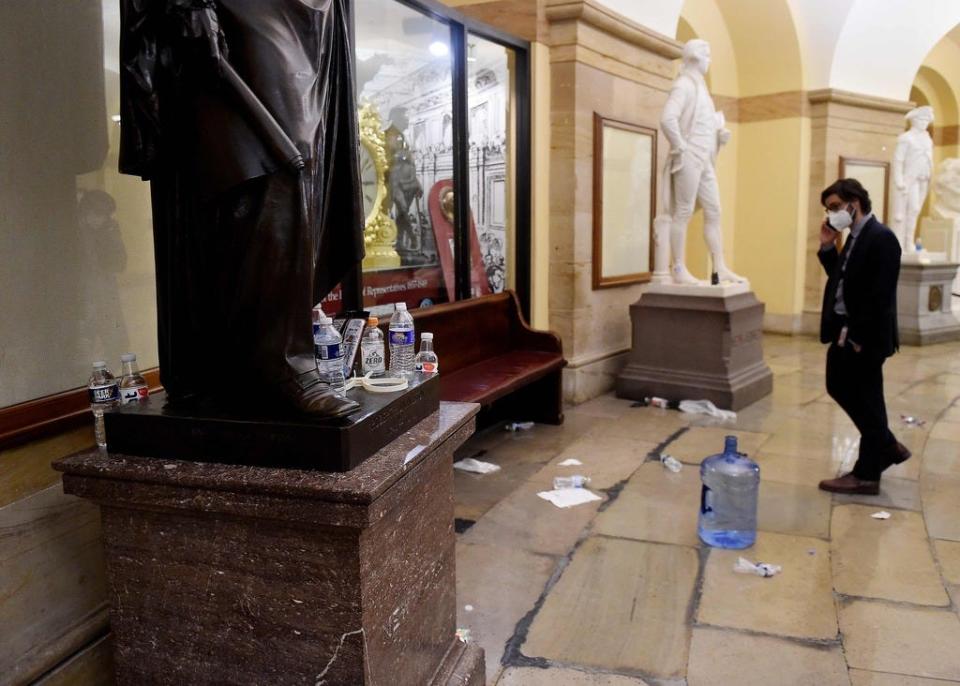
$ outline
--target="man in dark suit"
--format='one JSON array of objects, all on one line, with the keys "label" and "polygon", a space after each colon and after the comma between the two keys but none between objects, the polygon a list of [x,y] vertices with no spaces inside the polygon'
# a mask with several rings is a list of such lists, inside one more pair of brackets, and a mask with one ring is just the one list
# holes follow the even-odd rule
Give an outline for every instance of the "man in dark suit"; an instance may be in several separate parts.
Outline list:
[{"label": "man in dark suit", "polygon": [[[827,355],[826,382],[828,393],[845,411],[861,433],[859,458],[852,472],[820,483],[821,490],[838,493],[877,495],[882,471],[906,460],[912,455],[890,432],[883,394],[882,364],[899,348],[897,324],[896,293],[902,251],[895,234],[872,215],[869,194],[856,179],[840,179],[821,193],[821,201],[828,215],[821,226],[819,258],[829,278],[824,293],[821,320],[821,342],[830,345]],[[851,231],[842,251],[838,252],[836,243],[839,232],[849,227]]]}]

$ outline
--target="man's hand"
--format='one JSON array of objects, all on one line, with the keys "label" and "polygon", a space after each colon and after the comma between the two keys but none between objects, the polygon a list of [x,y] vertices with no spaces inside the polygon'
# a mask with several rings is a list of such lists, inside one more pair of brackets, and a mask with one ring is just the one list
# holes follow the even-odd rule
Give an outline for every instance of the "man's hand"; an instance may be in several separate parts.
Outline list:
[{"label": "man's hand", "polygon": [[721,146],[726,145],[729,141],[731,137],[731,131],[725,128],[718,131],[718,141]]},{"label": "man's hand", "polygon": [[820,228],[820,237],[821,247],[825,248],[830,245],[834,245],[837,237],[837,232],[828,226],[827,221],[824,220]]}]

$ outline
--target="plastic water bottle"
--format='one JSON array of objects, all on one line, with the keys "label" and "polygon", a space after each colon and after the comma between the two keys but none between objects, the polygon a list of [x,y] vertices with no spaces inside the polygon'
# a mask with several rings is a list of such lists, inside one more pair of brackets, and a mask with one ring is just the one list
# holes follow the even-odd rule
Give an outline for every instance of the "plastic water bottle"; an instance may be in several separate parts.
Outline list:
[{"label": "plastic water bottle", "polygon": [[394,313],[391,318],[389,327],[390,363],[390,371],[395,374],[404,375],[411,375],[414,370],[414,357],[415,335],[413,318],[407,310],[406,303],[398,302]]},{"label": "plastic water bottle", "polygon": [[314,338],[316,363],[319,374],[322,380],[330,386],[338,395],[343,393],[345,384],[344,371],[344,353],[340,333],[333,327],[331,318],[321,315],[319,322],[319,329]]},{"label": "plastic water bottle", "polygon": [[122,404],[126,404],[141,401],[145,401],[148,397],[149,391],[147,382],[139,372],[136,355],[132,353],[127,353],[121,356],[122,368],[120,386],[120,396]]},{"label": "plastic water bottle", "polygon": [[758,494],[760,479],[759,466],[744,455],[738,453],[736,436],[726,436],[724,453],[707,457],[701,465],[702,493],[698,529],[699,538],[708,545],[721,548],[740,549],[752,546],[756,539]]},{"label": "plastic water bottle", "polygon": [[426,374],[434,374],[439,372],[438,358],[433,349],[433,334],[425,331],[421,336],[421,347],[414,360],[414,371]]},{"label": "plastic water bottle", "polygon": [[108,369],[105,361],[95,361],[93,365],[93,370],[88,382],[88,393],[95,424],[95,436],[97,444],[100,448],[106,448],[106,438],[103,415],[105,410],[117,406],[120,400],[119,387],[117,380]]},{"label": "plastic water bottle", "polygon": [[559,476],[554,478],[554,490],[577,488],[584,488],[589,485],[591,479],[588,477],[580,475],[574,475],[570,476]]},{"label": "plastic water bottle", "polygon": [[369,317],[367,323],[367,328],[364,332],[361,341],[361,368],[364,375],[369,374],[373,377],[383,377],[386,370],[386,354],[384,336],[379,327],[379,321],[377,317]]}]

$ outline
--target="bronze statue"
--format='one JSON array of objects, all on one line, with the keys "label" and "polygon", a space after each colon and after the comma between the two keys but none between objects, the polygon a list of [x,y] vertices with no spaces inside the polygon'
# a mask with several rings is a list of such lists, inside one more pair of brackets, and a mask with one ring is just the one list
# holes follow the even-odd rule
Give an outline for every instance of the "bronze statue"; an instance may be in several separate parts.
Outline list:
[{"label": "bronze statue", "polygon": [[363,214],[361,204],[350,0],[121,0],[121,171],[151,181],[154,226],[161,380],[172,401],[210,397],[262,404],[281,402],[313,415],[339,416],[358,408],[355,402],[334,395],[317,374],[311,331],[311,310],[363,257]]}]

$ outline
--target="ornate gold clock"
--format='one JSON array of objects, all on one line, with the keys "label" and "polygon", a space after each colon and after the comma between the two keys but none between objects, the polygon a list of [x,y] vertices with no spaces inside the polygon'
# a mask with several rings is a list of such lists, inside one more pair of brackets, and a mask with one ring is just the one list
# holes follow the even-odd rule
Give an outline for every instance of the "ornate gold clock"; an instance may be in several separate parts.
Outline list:
[{"label": "ornate gold clock", "polygon": [[370,270],[396,268],[400,266],[401,260],[395,248],[398,228],[389,215],[389,196],[387,180],[389,165],[381,118],[377,109],[372,103],[366,103],[359,109],[361,183],[365,217],[364,233],[366,256],[363,261],[363,269]]}]

